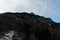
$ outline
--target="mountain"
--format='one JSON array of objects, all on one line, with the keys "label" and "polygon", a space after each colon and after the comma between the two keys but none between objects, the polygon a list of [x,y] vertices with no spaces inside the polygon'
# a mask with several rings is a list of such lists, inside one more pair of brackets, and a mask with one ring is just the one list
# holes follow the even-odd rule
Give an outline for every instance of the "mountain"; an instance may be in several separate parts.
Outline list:
[{"label": "mountain", "polygon": [[[53,21],[51,18],[46,18],[42,16],[36,15],[34,13],[31,12],[32,13],[22,12],[22,13],[18,13],[17,11],[16,13],[11,13],[11,12],[2,13],[2,14],[0,14],[0,35],[6,34],[4,32],[7,32],[12,30],[15,31],[15,35],[13,36],[13,40],[18,40],[18,39],[20,40],[19,38],[21,37],[22,39],[21,40],[60,40],[60,23],[57,23]],[[16,36],[16,33],[18,35],[18,39],[14,39],[17,38],[17,37],[15,37]],[[3,32],[3,33],[2,32]]]}]

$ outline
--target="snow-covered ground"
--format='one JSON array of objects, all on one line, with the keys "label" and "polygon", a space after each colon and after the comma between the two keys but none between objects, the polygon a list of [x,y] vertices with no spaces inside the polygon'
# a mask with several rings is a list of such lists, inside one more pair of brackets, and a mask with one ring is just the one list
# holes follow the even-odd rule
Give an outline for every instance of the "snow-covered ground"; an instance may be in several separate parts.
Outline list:
[{"label": "snow-covered ground", "polygon": [[0,40],[12,40],[13,34],[14,36],[14,31],[8,31],[10,32],[6,33],[5,34]]}]

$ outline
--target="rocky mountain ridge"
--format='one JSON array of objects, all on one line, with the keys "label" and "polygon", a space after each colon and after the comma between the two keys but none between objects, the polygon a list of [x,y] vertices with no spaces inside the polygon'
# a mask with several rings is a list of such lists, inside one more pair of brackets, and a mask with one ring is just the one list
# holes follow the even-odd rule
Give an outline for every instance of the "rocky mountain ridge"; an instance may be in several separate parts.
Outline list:
[{"label": "rocky mountain ridge", "polygon": [[[59,32],[60,28],[60,23],[57,23],[53,21],[52,20],[51,18],[47,18],[37,15],[36,15],[33,13],[21,12],[23,13],[17,13],[5,12],[7,13],[0,14],[0,32],[4,32],[5,31],[6,32],[7,30],[7,32],[11,30],[17,31],[20,36],[21,37],[23,38],[20,40],[24,40],[22,39],[26,40],[59,40],[60,38],[59,39],[60,35],[59,37],[60,33],[59,35],[60,31]],[[30,35],[31,35],[31,36],[30,37]],[[33,35],[33,36],[32,37],[32,35]],[[31,39],[31,38],[32,38],[33,39]]]}]

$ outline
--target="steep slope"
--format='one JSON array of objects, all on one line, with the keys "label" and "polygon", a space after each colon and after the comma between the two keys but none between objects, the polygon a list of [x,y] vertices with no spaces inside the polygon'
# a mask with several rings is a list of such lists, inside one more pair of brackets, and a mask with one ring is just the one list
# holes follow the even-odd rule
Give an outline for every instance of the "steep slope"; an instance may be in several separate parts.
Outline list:
[{"label": "steep slope", "polygon": [[[0,14],[0,32],[6,32],[13,30],[14,31],[18,33],[19,37],[18,38],[22,37],[20,38],[23,38],[21,40],[55,40],[53,39],[58,40],[59,40],[59,37],[60,33],[59,35],[60,31],[60,23],[56,23],[49,18],[41,17],[43,16],[36,15],[33,13],[21,12],[23,13],[12,13],[8,12],[6,13]],[[56,37],[53,36],[57,35],[56,36]],[[13,36],[15,37],[15,35]],[[4,33],[2,33],[2,34],[3,34]],[[33,39],[31,39],[31,38],[32,38]],[[15,40],[16,40],[17,39],[15,39]]]}]

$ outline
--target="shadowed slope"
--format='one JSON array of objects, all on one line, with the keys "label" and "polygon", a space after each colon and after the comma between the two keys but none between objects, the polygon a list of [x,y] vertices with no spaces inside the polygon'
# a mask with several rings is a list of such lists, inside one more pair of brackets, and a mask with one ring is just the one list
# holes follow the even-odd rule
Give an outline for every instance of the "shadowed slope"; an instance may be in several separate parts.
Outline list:
[{"label": "shadowed slope", "polygon": [[[50,18],[46,18],[38,15],[35,15],[34,13],[27,13],[27,12],[23,12],[23,13],[10,13],[11,12],[3,13],[3,14],[0,14],[0,32],[9,31],[13,30],[18,33],[19,36],[19,38],[21,37],[22,39],[21,40],[53,40],[56,39],[57,40],[60,38],[58,36],[54,37],[54,35],[58,35],[57,33],[59,33],[58,31],[59,31],[58,29],[60,28],[60,23],[56,23],[51,20]],[[56,30],[57,30],[57,31]],[[55,33],[56,32],[56,33]]]}]

